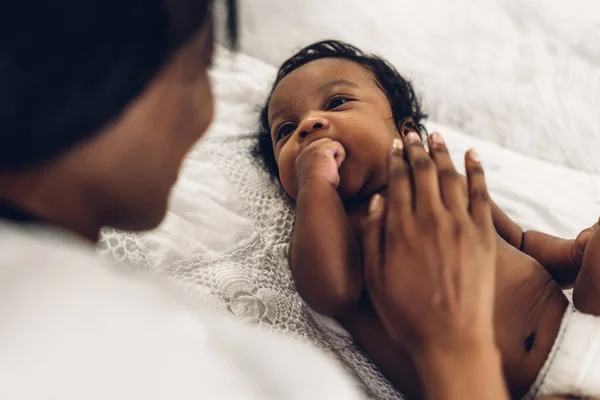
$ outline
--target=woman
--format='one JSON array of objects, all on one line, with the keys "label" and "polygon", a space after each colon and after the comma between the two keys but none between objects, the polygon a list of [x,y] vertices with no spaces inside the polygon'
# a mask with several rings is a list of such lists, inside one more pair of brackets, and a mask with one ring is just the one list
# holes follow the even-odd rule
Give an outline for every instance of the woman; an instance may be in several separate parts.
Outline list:
[{"label": "woman", "polygon": [[[94,257],[93,245],[104,225],[133,231],[154,228],[165,215],[168,197],[186,153],[205,132],[213,116],[213,104],[207,71],[212,55],[211,1],[171,0],[60,0],[52,2],[14,2],[0,12],[3,45],[0,50],[0,397],[4,399],[59,399],[305,398],[359,398],[350,380],[339,367],[312,349],[217,318],[188,304],[181,297],[144,279],[118,276]],[[229,0],[229,39],[236,43],[235,1]]]},{"label": "woman", "polygon": [[[356,398],[356,392],[345,375],[311,351],[193,310],[154,284],[115,275],[94,259],[92,245],[104,225],[129,230],[153,229],[165,215],[168,197],[186,153],[207,129],[212,117],[212,100],[207,72],[212,52],[211,1],[163,0],[61,0],[52,2],[14,2],[0,13],[2,37],[8,39],[1,49],[0,74],[0,269],[0,392],[3,398],[216,398]],[[391,334],[414,350],[419,369],[433,398],[464,398],[470,391],[480,397],[501,398],[506,394],[499,372],[497,352],[491,339],[491,294],[483,290],[472,292],[471,287],[493,287],[493,246],[490,241],[489,204],[480,200],[477,215],[463,220],[469,248],[478,250],[476,258],[453,272],[464,278],[458,287],[434,287],[439,299],[454,307],[450,316],[427,309],[429,299],[418,294],[408,303],[381,279],[382,270],[393,282],[394,265],[379,268],[377,226],[381,223],[382,205],[375,202],[365,245],[370,258],[369,290]],[[397,189],[406,186],[406,170],[399,157],[391,158]],[[229,32],[232,43],[236,40],[235,1],[229,0]],[[389,223],[386,253],[399,251],[393,227]],[[387,206],[389,219],[405,199],[394,195]],[[478,190],[485,191],[479,169],[472,176]],[[424,325],[414,315],[425,310],[431,316]],[[421,262],[415,247],[408,247],[416,264]],[[485,385],[473,387],[476,377],[485,377]],[[442,329],[447,333],[441,342],[434,333]],[[424,241],[418,245],[435,249],[435,243]],[[471,302],[460,297],[468,291]],[[457,368],[467,373],[455,374]]]}]

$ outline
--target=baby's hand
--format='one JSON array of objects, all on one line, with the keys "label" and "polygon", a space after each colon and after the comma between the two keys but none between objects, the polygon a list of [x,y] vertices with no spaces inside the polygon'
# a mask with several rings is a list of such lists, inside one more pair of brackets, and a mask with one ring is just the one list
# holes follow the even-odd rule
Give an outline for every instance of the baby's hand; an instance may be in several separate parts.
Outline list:
[{"label": "baby's hand", "polygon": [[571,250],[571,259],[573,264],[580,267],[582,262],[584,253],[588,243],[593,234],[600,224],[600,220],[591,227],[583,230],[577,237],[574,241]]},{"label": "baby's hand", "polygon": [[600,316],[600,220],[594,226],[585,230],[580,233],[575,241],[586,247],[581,262],[581,269],[577,278],[573,294],[573,299],[575,307],[583,313]]},{"label": "baby's hand", "polygon": [[307,181],[314,180],[325,181],[330,183],[336,190],[340,182],[339,171],[338,171],[345,159],[346,155],[344,147],[338,142],[327,138],[323,138],[315,141],[307,146],[296,159],[296,171],[299,187],[302,187]]},{"label": "baby's hand", "polygon": [[574,284],[581,269],[585,250],[592,235],[598,226],[598,222],[595,225],[582,231],[575,239],[567,240],[543,233],[535,231],[528,231],[524,233],[522,247],[523,251],[541,263],[550,274],[556,282],[565,288],[569,288]]}]

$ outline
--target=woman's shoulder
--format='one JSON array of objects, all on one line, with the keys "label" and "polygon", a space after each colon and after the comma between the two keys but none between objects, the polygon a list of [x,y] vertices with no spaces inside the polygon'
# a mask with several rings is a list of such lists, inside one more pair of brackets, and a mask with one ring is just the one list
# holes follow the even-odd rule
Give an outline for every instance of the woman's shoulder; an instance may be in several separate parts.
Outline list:
[{"label": "woman's shoulder", "polygon": [[359,398],[352,381],[341,368],[313,348],[294,343],[288,339],[247,327],[214,314],[199,304],[194,304],[176,291],[167,289],[154,279],[129,272],[119,273],[114,267],[97,256],[92,246],[53,229],[25,228],[0,223],[0,355],[0,368],[10,372],[11,380],[3,384],[3,397],[26,398],[58,397],[65,399],[143,398],[147,399],[238,398],[261,398],[267,392],[279,398]]},{"label": "woman's shoulder", "polygon": [[92,245],[64,231],[45,224],[29,223],[25,224],[17,223],[13,223],[0,219],[0,262],[4,267],[8,262],[15,263],[26,263],[30,261],[34,262],[44,260],[45,257],[51,257],[44,261],[53,262],[60,256],[94,257],[94,249]]}]

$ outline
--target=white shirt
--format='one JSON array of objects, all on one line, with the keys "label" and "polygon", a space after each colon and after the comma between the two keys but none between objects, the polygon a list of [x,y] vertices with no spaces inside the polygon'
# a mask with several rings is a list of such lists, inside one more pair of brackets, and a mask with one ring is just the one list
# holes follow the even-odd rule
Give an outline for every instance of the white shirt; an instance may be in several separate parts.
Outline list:
[{"label": "white shirt", "polygon": [[24,228],[0,223],[0,399],[54,399],[59,400],[104,399],[356,399],[360,397],[355,383],[335,362],[311,347],[231,321],[192,304],[173,289],[147,277],[127,276],[98,259],[92,247],[59,231]]}]

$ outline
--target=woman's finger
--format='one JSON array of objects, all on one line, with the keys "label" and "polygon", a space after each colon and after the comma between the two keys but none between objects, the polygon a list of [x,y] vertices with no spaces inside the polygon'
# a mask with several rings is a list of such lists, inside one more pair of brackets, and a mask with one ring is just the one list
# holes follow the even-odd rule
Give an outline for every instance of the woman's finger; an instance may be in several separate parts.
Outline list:
[{"label": "woman's finger", "polygon": [[429,137],[429,147],[431,156],[436,164],[441,194],[444,203],[447,208],[453,212],[466,211],[468,206],[467,196],[462,178],[455,168],[442,135],[434,131]]},{"label": "woman's finger", "polygon": [[404,144],[408,162],[412,173],[415,193],[415,208],[417,212],[423,211],[429,214],[437,209],[441,209],[443,205],[440,197],[439,184],[435,164],[428,153],[427,153],[419,136],[416,132],[410,132],[405,137]]},{"label": "woman's finger", "polygon": [[364,267],[365,281],[370,289],[375,289],[383,277],[384,272],[382,258],[382,224],[384,212],[383,197],[379,194],[375,194],[371,199],[369,205],[369,214],[363,224],[361,239],[363,262]]},{"label": "woman's finger", "polygon": [[485,233],[494,231],[491,209],[491,204],[483,171],[476,150],[472,149],[465,154],[465,164],[468,182],[469,202],[469,209],[473,220],[478,227]]},{"label": "woman's finger", "polygon": [[409,168],[404,158],[404,149],[402,139],[394,139],[393,145],[388,159],[389,167],[388,200],[388,220],[397,221],[405,219],[412,214],[413,208],[413,201],[411,181]]}]

